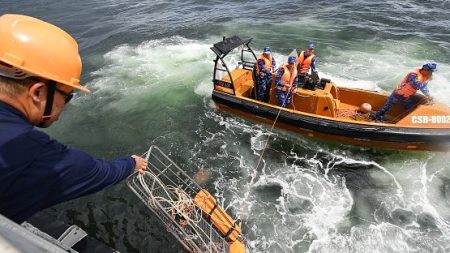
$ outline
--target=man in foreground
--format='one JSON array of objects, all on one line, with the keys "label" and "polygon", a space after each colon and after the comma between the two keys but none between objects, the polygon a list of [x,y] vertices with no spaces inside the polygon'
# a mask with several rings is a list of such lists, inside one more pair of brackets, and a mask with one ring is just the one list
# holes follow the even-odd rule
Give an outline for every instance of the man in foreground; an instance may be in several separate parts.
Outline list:
[{"label": "man in foreground", "polygon": [[37,212],[53,205],[98,191],[112,184],[118,183],[135,171],[144,172],[147,167],[147,160],[137,156],[128,156],[109,161],[94,158],[82,151],[65,145],[51,138],[46,134],[34,128],[33,126],[48,127],[56,121],[72,97],[73,88],[90,93],[88,89],[79,84],[82,66],[76,41],[68,34],[59,28],[43,21],[27,16],[7,14],[0,17],[0,189],[0,213],[18,223],[22,222]]}]

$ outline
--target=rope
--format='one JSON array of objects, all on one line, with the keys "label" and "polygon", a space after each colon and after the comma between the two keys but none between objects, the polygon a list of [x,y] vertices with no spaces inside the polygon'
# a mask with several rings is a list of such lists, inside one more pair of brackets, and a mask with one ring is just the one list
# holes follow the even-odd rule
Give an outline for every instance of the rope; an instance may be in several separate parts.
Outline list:
[{"label": "rope", "polygon": [[[159,196],[155,196],[145,180],[144,175],[140,174],[137,176],[141,189],[149,196],[147,204],[154,209],[158,209],[156,207],[162,207],[164,211],[172,215],[173,220],[179,224],[181,228],[189,225],[197,235],[199,231],[204,231],[202,234],[207,235],[204,228],[199,225],[202,219],[202,215],[207,215],[209,218],[213,212],[209,213],[205,213],[201,210],[190,196],[182,189],[178,187],[168,185],[164,187],[164,185],[158,177],[151,177],[162,187],[160,187],[170,199]],[[215,226],[225,225],[229,225],[225,220],[223,221],[215,220]],[[229,233],[226,237],[234,231],[235,227],[231,225]],[[202,201],[209,201],[208,197]],[[227,221],[232,225],[233,221]],[[219,205],[218,200],[216,200],[216,204]],[[156,203],[162,204],[158,206]],[[176,218],[178,214],[178,220]],[[174,196],[173,198],[169,196]]]},{"label": "rope", "polygon": [[[167,203],[167,208],[166,205],[161,205],[165,211],[173,215],[180,215],[186,222],[194,225],[198,224],[201,220],[201,211],[197,209],[195,204],[192,198],[183,190],[179,187],[169,186],[159,188],[164,191],[167,196],[176,196],[172,199],[173,198],[168,199],[160,196],[154,196],[152,192],[148,186],[142,174],[139,174],[137,177],[142,189],[148,194],[148,204],[154,208],[157,206],[155,202]],[[162,187],[164,184],[156,177],[152,178],[159,183]]]},{"label": "rope", "polygon": [[[245,214],[244,212],[247,207],[247,202],[250,192],[250,190],[254,184],[254,181],[258,172],[258,168],[261,162],[263,156],[267,147],[269,140],[274,128],[283,108],[280,108],[274,121],[268,135],[263,149],[260,155],[256,165],[251,176],[251,179],[249,183],[246,191],[244,195],[243,203],[241,207],[240,213],[241,221],[240,225],[242,230],[242,228],[245,222]],[[286,96],[282,104],[283,106],[289,96],[292,96],[292,104],[294,103],[293,99],[293,95],[291,91],[289,89],[289,93]],[[292,79],[292,76],[294,71],[292,69],[290,79]],[[297,67],[297,63],[295,63],[294,66],[295,70]]]},{"label": "rope", "polygon": [[338,109],[337,112],[337,117],[355,117],[357,113],[357,111],[353,109]]},{"label": "rope", "polygon": [[[258,168],[260,164],[270,139],[270,137],[277,121],[280,115],[283,108],[280,108],[276,117],[273,123],[268,135],[263,149],[260,155],[256,165],[251,176],[251,180],[248,185],[247,189],[244,195],[243,204],[240,211],[241,223],[240,225],[242,229],[245,222],[245,215],[244,211],[247,207],[247,202],[250,192],[250,190],[254,184],[254,181],[256,177],[258,170]],[[282,104],[286,103],[286,99],[292,94],[288,94]],[[291,93],[290,90],[289,93]]]}]

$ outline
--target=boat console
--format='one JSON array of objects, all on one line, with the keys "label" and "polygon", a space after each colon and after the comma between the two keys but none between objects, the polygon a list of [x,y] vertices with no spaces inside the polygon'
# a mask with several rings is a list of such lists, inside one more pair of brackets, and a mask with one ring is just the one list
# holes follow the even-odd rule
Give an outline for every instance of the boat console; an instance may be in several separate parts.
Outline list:
[{"label": "boat console", "polygon": [[308,75],[310,74],[300,74],[298,77],[298,87],[305,89],[312,90],[321,89],[325,89],[326,84],[331,82],[331,80],[325,78],[319,79],[318,75],[313,73],[314,74]]}]

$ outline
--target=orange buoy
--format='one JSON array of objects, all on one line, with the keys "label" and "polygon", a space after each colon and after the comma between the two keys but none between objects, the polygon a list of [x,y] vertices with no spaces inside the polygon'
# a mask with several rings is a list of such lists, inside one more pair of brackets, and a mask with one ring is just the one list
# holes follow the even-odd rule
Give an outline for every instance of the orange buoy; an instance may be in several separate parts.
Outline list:
[{"label": "orange buoy", "polygon": [[359,112],[363,113],[364,114],[368,113],[372,111],[372,107],[371,104],[367,103],[364,103],[360,105]]}]

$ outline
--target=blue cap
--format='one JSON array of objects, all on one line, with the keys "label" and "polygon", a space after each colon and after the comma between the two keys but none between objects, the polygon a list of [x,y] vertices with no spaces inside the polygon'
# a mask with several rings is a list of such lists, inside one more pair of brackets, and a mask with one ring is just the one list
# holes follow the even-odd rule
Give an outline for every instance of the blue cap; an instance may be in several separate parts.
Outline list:
[{"label": "blue cap", "polygon": [[436,70],[437,66],[437,64],[433,63],[427,63],[423,65],[422,68],[424,69],[431,70],[429,71],[434,72]]},{"label": "blue cap", "polygon": [[314,43],[310,43],[308,46],[308,49],[310,49],[314,50],[315,48],[315,44]]},{"label": "blue cap", "polygon": [[271,48],[269,47],[264,47],[263,52],[267,54],[270,54],[271,52]]},{"label": "blue cap", "polygon": [[295,56],[289,56],[288,59],[288,64],[294,64],[296,61],[297,60]]}]

